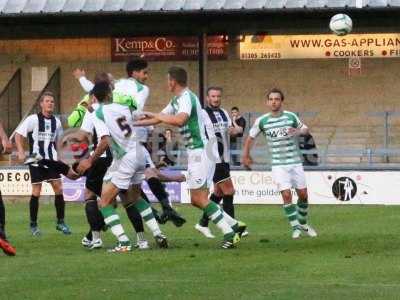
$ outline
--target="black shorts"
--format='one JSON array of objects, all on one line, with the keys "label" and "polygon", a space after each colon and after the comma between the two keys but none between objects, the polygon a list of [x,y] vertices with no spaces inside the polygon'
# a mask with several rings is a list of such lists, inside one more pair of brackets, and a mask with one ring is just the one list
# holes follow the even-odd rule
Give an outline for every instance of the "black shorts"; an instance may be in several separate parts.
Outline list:
[{"label": "black shorts", "polygon": [[54,169],[50,168],[46,168],[39,166],[35,166],[29,165],[30,176],[31,178],[31,183],[34,184],[56,180],[61,179],[61,177],[59,173],[57,173]]},{"label": "black shorts", "polygon": [[227,179],[231,177],[230,172],[230,166],[228,163],[224,162],[220,163],[216,163],[215,171],[214,173],[213,180],[214,184],[216,184]]},{"label": "black shorts", "polygon": [[112,158],[102,157],[101,157],[97,160],[96,160],[92,167],[85,173],[86,178],[86,182],[85,187],[89,190],[93,192],[98,196],[102,195],[101,194],[103,179],[106,173],[108,168],[111,164],[112,162]]}]

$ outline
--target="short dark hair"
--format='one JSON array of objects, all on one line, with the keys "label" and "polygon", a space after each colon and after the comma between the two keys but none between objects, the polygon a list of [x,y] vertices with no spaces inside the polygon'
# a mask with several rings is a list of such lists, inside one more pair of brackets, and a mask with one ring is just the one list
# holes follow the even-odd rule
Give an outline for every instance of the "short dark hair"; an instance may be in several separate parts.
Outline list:
[{"label": "short dark hair", "polygon": [[235,110],[239,111],[239,108],[236,106],[235,106],[231,108],[231,112],[233,110]]},{"label": "short dark hair", "polygon": [[170,77],[171,78],[175,80],[178,84],[182,86],[186,86],[187,84],[187,73],[185,69],[181,67],[175,66],[173,66],[169,68],[168,73]]},{"label": "short dark hair", "polygon": [[273,88],[266,93],[266,97],[269,98],[270,94],[275,93],[279,93],[281,97],[282,102],[283,101],[285,97],[284,96],[283,92],[279,89],[277,88]]},{"label": "short dark hair", "polygon": [[148,67],[148,62],[145,60],[141,58],[136,58],[132,59],[127,63],[126,68],[127,76],[130,77],[131,77],[133,72],[136,71],[140,71]]},{"label": "short dark hair", "polygon": [[209,86],[211,87],[207,88],[207,95],[209,95],[209,92],[212,90],[218,91],[222,93],[223,92],[223,88],[218,86]]},{"label": "short dark hair", "polygon": [[104,102],[109,95],[111,91],[110,87],[109,82],[105,81],[100,81],[96,83],[93,88],[90,92],[90,95],[94,95],[99,102]]},{"label": "short dark hair", "polygon": [[110,83],[110,81],[108,73],[102,72],[95,74],[94,82],[95,84],[102,81],[106,81],[106,82]]},{"label": "short dark hair", "polygon": [[44,91],[41,95],[39,101],[40,102],[42,102],[43,101],[45,97],[53,97],[51,98],[55,99],[54,93],[53,93],[50,91]]}]

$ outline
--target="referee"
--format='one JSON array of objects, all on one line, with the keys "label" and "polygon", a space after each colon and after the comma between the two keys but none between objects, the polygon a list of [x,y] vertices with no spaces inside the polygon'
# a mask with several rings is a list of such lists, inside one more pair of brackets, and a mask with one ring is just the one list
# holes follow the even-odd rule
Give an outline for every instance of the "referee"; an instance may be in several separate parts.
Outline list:
[{"label": "referee", "polygon": [[[53,115],[55,102],[53,93],[45,91],[41,97],[39,103],[41,111],[37,114],[33,114],[27,117],[17,129],[15,139],[18,152],[18,158],[22,163],[26,157],[23,145],[24,139],[28,138],[30,156],[40,156],[43,158],[51,160],[57,160],[57,153],[56,148],[57,140],[62,134],[62,126],[60,120]],[[32,188],[32,193],[30,201],[30,229],[33,236],[39,236],[41,233],[37,223],[39,204],[39,199],[43,182],[48,182],[53,188],[55,195],[55,204],[57,220],[56,229],[60,231],[64,234],[71,234],[69,227],[64,223],[65,207],[65,203],[63,195],[62,184],[60,175],[50,168],[38,165],[29,165]]]}]

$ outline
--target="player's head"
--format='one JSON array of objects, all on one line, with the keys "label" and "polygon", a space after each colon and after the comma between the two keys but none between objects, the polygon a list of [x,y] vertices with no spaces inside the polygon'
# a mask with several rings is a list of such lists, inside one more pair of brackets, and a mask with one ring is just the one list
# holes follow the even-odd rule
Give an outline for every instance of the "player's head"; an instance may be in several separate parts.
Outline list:
[{"label": "player's head", "polygon": [[109,99],[111,91],[110,86],[108,81],[100,81],[96,83],[93,88],[90,92],[90,96],[91,94],[97,102],[102,103],[106,102]]},{"label": "player's head", "polygon": [[42,113],[48,114],[52,114],[54,112],[55,102],[54,95],[53,93],[49,91],[45,91],[41,96],[39,102],[39,103]]},{"label": "player's head", "polygon": [[95,75],[94,82],[95,84],[99,82],[104,81],[108,82],[111,88],[112,89],[113,89],[114,83],[114,78],[111,73],[100,72]]},{"label": "player's head", "polygon": [[274,112],[278,112],[281,110],[283,101],[284,101],[284,95],[282,91],[277,88],[272,88],[274,89],[269,90],[266,95],[267,104],[273,113]]},{"label": "player's head", "polygon": [[168,88],[170,92],[173,92],[177,90],[178,87],[183,88],[187,86],[187,73],[185,69],[181,67],[175,66],[173,66],[169,68],[168,73]]},{"label": "player's head", "polygon": [[222,94],[223,90],[222,88],[217,86],[212,86],[214,87],[209,87],[207,90],[207,101],[208,105],[212,108],[219,108],[221,105]]},{"label": "player's head", "polygon": [[139,81],[139,82],[144,84],[148,78],[148,65],[147,61],[141,58],[136,58],[131,60],[127,63],[126,68],[127,75],[128,77],[132,77]]},{"label": "player's head", "polygon": [[235,118],[240,116],[240,112],[238,107],[235,106],[231,108],[231,113],[232,117],[236,117]]}]

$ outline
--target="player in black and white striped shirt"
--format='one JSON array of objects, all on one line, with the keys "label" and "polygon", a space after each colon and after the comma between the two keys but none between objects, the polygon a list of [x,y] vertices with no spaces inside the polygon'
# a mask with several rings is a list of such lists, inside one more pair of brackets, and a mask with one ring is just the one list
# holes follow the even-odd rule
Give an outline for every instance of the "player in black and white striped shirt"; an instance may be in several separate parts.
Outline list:
[{"label": "player in black and white striped shirt", "polygon": [[[27,138],[29,143],[29,151],[30,155],[39,155],[46,159],[53,160],[57,160],[57,153],[56,148],[57,140],[62,134],[62,126],[60,120],[53,115],[54,109],[54,95],[50,92],[44,92],[40,99],[39,105],[41,110],[38,114],[34,114],[27,117],[17,129],[15,139],[18,152],[18,158],[22,163],[26,157],[23,145],[24,138]],[[53,188],[55,195],[55,203],[57,219],[56,229],[66,234],[72,233],[64,221],[65,209],[65,203],[63,195],[62,184],[60,175],[50,168],[38,165],[29,165],[32,188],[32,193],[30,203],[30,227],[32,235],[36,236],[40,235],[40,231],[37,222],[39,203],[39,199],[43,182],[48,182]]]},{"label": "player in black and white striped shirt", "polygon": [[[217,140],[217,146],[218,150],[215,159],[216,165],[213,178],[214,190],[210,196],[210,200],[218,204],[222,201],[223,202],[222,207],[225,212],[233,218],[234,218],[234,209],[233,200],[235,192],[230,173],[230,149],[229,144],[230,136],[234,136],[241,133],[240,129],[234,126],[227,112],[221,106],[222,88],[218,87],[210,87],[207,91],[207,106],[204,110],[204,114],[207,119],[204,124],[210,124]],[[209,238],[215,238],[208,227],[209,219],[207,215],[204,213],[198,224],[195,225],[195,228],[204,235]]]}]

